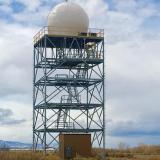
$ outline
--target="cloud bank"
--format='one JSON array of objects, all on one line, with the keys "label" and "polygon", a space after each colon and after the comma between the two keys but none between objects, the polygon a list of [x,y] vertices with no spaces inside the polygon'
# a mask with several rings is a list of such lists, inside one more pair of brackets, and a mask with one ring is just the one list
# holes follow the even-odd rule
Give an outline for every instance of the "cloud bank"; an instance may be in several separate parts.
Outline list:
[{"label": "cloud bank", "polygon": [[8,109],[4,109],[0,108],[0,125],[15,125],[20,124],[26,121],[24,120],[26,119],[20,119],[20,120],[12,118],[13,114],[12,110]]}]

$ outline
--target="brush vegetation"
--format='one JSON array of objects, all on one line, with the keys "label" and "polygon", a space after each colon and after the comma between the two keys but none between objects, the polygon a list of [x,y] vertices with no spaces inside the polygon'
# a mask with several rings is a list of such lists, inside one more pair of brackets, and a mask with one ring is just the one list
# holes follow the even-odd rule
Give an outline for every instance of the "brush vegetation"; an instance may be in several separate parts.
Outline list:
[{"label": "brush vegetation", "polygon": [[[130,148],[128,147],[124,144],[120,144],[118,148],[119,149],[108,149],[104,150],[100,149],[93,149],[92,152],[92,157],[88,158],[84,158],[80,156],[78,156],[74,159],[77,160],[101,160],[105,155],[106,159],[107,160],[160,160],[160,146],[156,146],[142,145],[142,144],[137,147],[133,148]],[[57,152],[49,151],[47,154],[47,156],[44,156],[42,152],[38,151],[33,153],[32,151],[17,151],[1,150],[0,153],[0,160],[60,160],[60,159]]]}]

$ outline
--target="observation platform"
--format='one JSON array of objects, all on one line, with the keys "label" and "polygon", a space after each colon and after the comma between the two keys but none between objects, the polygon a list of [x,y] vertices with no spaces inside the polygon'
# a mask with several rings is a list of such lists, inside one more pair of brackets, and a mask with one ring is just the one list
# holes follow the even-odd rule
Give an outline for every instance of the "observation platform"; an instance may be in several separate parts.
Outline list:
[{"label": "observation platform", "polygon": [[68,133],[73,133],[71,132],[76,133],[81,133],[96,132],[100,132],[104,130],[102,129],[84,129],[86,128],[82,129],[63,129],[59,128],[61,129],[54,128],[56,129],[52,128],[54,129],[46,128],[48,129],[39,129],[35,131],[38,132],[45,132],[43,131],[52,132],[56,132],[54,133],[58,132],[62,132],[63,134],[63,132]]},{"label": "observation platform", "polygon": [[98,58],[94,57],[96,58],[86,58],[88,57],[83,55],[83,57],[79,58],[75,58],[74,56],[72,57],[67,57],[65,56],[60,59],[56,58],[46,58],[46,62],[45,64],[45,60],[40,61],[39,63],[35,65],[35,68],[45,68],[43,67],[50,68],[65,69],[67,69],[71,67],[76,69],[78,64],[82,64],[82,63],[90,65],[92,65],[93,68],[94,65],[98,65],[102,63],[103,63],[103,59],[99,56]]},{"label": "observation platform", "polygon": [[[81,49],[85,48],[85,44],[95,42],[93,43],[98,43],[104,40],[104,29],[99,29],[89,28],[87,33],[74,33],[76,34],[71,33],[71,31],[66,29],[62,29],[62,32],[60,33],[57,32],[55,27],[43,27],[34,37],[34,47],[38,47],[55,48],[69,48],[76,49],[81,48]],[[65,47],[64,45],[65,43]]]},{"label": "observation platform", "polygon": [[[37,105],[36,104],[35,109],[59,109],[57,110],[62,109],[66,109],[81,110],[92,109],[101,107],[102,105],[103,104],[96,103],[92,103],[88,104],[84,103],[47,103],[45,106],[45,102],[44,104]],[[47,104],[47,108],[46,106]]]},{"label": "observation platform", "polygon": [[46,84],[46,86],[69,86],[80,87],[89,86],[99,83],[103,81],[103,79],[91,79],[81,78],[67,77],[69,78],[65,77],[64,78],[62,77],[47,77],[46,83],[45,82],[45,79],[41,79],[35,83],[35,86],[41,85],[44,86],[44,84]]}]

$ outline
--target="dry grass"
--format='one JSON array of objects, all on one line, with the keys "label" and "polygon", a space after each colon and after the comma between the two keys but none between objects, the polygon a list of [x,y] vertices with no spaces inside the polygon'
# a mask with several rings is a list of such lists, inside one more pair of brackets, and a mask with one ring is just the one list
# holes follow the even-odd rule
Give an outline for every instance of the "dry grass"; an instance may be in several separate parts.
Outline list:
[{"label": "dry grass", "polygon": [[[105,154],[107,158],[108,156],[108,160],[160,160],[160,146],[157,146],[145,145],[142,144],[137,147],[133,148],[124,147],[123,149],[123,147],[118,149],[109,149],[105,150]],[[96,149],[95,151],[95,153],[96,151],[98,156],[98,152]]]},{"label": "dry grass", "polygon": [[[93,149],[92,153],[92,157],[88,158],[83,158],[79,156],[76,157],[75,160],[101,160],[103,156],[108,157],[105,159],[110,160],[160,160],[160,146],[156,146],[140,145],[139,147],[133,148],[128,148],[110,149],[105,150],[99,149]],[[0,151],[0,160],[60,160],[58,153],[50,152],[46,155],[48,156],[44,156],[42,152],[36,152],[34,153],[30,151]]]},{"label": "dry grass", "polygon": [[0,160],[60,160],[59,156],[55,153],[50,152],[50,153],[47,154],[47,156],[44,156],[42,152],[37,152],[33,153],[32,151],[0,151]]}]

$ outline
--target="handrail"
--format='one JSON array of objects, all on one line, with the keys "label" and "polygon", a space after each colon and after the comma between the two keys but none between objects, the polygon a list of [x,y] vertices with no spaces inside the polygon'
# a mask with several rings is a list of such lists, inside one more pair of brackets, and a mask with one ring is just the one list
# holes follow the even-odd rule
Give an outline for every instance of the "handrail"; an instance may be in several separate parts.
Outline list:
[{"label": "handrail", "polygon": [[[56,27],[50,27],[46,26],[44,27],[41,29],[40,29],[38,33],[33,37],[34,43],[36,43],[45,35],[53,35],[51,36],[55,35],[56,36],[57,34],[57,37],[60,31],[62,33],[59,35],[63,36],[61,35],[67,36],[71,35],[75,36],[88,37],[96,37],[103,38],[104,36],[104,29],[89,28],[87,32],[80,32],[82,33],[78,32],[76,33],[75,31],[74,35],[71,29],[73,28],[66,29],[62,28],[58,28],[58,31]],[[73,29],[74,31],[74,28]]]}]

